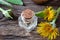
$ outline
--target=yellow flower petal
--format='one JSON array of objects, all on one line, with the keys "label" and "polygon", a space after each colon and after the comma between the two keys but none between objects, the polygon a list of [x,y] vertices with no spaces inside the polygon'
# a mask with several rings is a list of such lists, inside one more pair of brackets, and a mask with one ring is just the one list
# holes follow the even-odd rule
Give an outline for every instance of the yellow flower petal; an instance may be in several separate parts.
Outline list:
[{"label": "yellow flower petal", "polygon": [[44,20],[52,21],[50,20],[54,19],[56,11],[53,9],[51,8],[53,7],[49,7],[44,10],[45,15]]},{"label": "yellow flower petal", "polygon": [[47,22],[41,22],[39,25],[39,27],[37,27],[37,34],[38,32],[41,36],[46,37],[51,40],[53,39],[57,39],[55,38],[60,35],[59,34],[58,28],[55,28],[53,29],[51,24]]}]

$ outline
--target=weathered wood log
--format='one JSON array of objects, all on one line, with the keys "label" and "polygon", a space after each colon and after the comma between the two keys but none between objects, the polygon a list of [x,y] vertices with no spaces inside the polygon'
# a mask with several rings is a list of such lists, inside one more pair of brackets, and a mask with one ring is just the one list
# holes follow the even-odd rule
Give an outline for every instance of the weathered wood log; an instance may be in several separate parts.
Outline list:
[{"label": "weathered wood log", "polygon": [[[9,20],[4,17],[0,11],[0,40],[48,40],[46,38],[42,38],[40,35],[39,36],[35,30],[34,29],[31,33],[31,36],[27,36],[25,35],[26,31],[22,28],[19,27],[18,23],[18,19],[16,20]],[[35,4],[30,0],[23,0],[25,5],[26,6],[23,6],[13,5],[13,12],[15,16],[19,17],[22,11],[26,9],[27,8],[31,9],[36,12],[43,10],[46,6],[37,5]],[[57,22],[57,26],[59,29],[60,32],[60,18],[58,18],[56,24]],[[1,5],[0,6],[1,7],[5,9],[8,9],[8,7]],[[44,19],[38,19],[38,23],[39,22]],[[57,38],[56,40],[60,40],[60,36],[58,37]],[[58,7],[54,6],[55,9]],[[54,5],[56,5],[55,2]],[[60,5],[59,3],[58,5]],[[53,3],[53,2],[52,1],[52,3]],[[48,5],[49,5],[49,4],[48,3]],[[59,15],[59,17],[60,17],[60,16]]]}]

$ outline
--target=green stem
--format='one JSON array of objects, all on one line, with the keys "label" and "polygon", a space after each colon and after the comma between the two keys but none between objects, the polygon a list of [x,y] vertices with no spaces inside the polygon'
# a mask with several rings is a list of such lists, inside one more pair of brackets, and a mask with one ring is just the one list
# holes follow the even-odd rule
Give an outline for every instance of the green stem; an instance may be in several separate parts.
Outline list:
[{"label": "green stem", "polygon": [[4,12],[5,10],[1,8],[0,7],[0,11]]},{"label": "green stem", "polygon": [[55,16],[54,22],[56,22],[58,16],[60,12],[60,6],[57,10],[56,18]]},{"label": "green stem", "polygon": [[13,6],[9,3],[3,0],[0,0],[0,4],[5,5],[11,7]]},{"label": "green stem", "polygon": [[4,9],[0,8],[0,12],[1,11],[4,16],[6,11]]},{"label": "green stem", "polygon": [[57,10],[57,12],[56,16],[52,22],[50,23],[54,26],[52,27],[57,27],[55,26],[56,24],[55,23],[60,12],[60,6]]}]

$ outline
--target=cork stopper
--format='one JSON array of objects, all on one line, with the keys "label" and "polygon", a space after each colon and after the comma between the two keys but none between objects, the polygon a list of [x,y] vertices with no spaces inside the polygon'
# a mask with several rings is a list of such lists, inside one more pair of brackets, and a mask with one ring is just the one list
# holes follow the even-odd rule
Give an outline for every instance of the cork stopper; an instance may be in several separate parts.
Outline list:
[{"label": "cork stopper", "polygon": [[29,19],[32,18],[34,16],[34,12],[32,10],[28,9],[27,9],[23,11],[22,12],[22,16],[25,16],[23,17]]}]

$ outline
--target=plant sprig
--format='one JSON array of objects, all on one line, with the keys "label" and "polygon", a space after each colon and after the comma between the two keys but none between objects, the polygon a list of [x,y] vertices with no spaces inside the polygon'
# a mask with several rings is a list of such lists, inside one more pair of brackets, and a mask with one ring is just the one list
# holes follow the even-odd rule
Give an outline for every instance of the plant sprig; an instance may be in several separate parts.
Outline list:
[{"label": "plant sprig", "polygon": [[11,10],[12,9],[6,10],[5,10],[1,8],[0,9],[0,10],[5,17],[9,19],[9,18],[13,19],[14,18],[10,15],[11,13],[10,14]]},{"label": "plant sprig", "polygon": [[5,5],[11,7],[13,6],[9,3],[3,0],[0,0],[0,4]]}]

